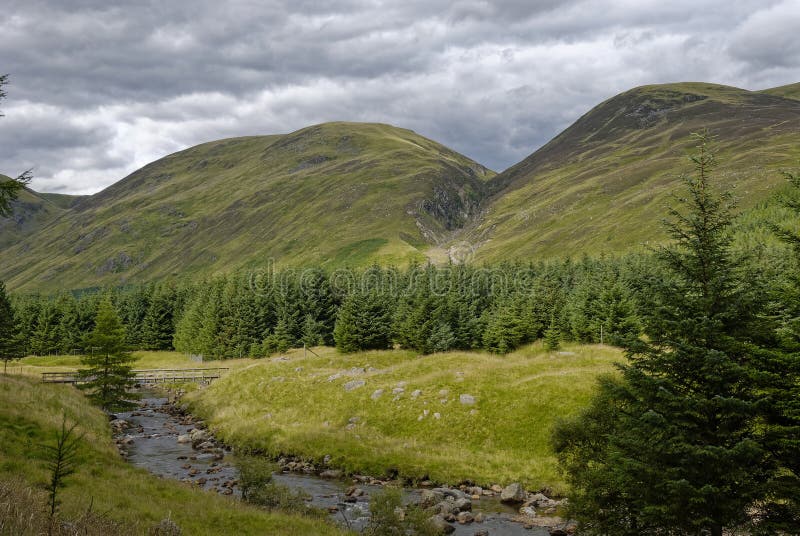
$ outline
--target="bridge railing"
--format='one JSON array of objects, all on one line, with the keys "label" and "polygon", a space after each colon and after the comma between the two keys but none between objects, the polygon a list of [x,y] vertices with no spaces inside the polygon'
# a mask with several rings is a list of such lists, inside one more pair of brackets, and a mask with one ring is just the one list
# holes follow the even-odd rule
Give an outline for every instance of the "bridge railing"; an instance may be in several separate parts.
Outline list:
[{"label": "bridge railing", "polygon": [[[144,385],[162,383],[197,382],[205,382],[220,378],[225,373],[230,369],[227,368],[196,368],[192,369],[163,369],[133,370],[135,383]],[[42,383],[70,383],[75,384],[86,380],[79,377],[77,372],[46,372],[42,373]]]}]

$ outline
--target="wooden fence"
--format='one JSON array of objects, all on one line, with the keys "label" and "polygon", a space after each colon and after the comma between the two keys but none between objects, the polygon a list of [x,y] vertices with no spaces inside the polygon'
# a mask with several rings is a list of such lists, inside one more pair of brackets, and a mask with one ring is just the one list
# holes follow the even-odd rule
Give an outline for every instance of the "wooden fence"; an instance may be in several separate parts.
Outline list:
[{"label": "wooden fence", "polygon": [[[134,370],[134,381],[140,385],[153,385],[163,383],[176,383],[191,382],[206,383],[219,378],[230,369],[226,368],[195,368],[193,369],[166,369]],[[87,380],[79,377],[78,372],[48,372],[42,373],[42,383],[66,383],[73,384],[82,383]]]}]

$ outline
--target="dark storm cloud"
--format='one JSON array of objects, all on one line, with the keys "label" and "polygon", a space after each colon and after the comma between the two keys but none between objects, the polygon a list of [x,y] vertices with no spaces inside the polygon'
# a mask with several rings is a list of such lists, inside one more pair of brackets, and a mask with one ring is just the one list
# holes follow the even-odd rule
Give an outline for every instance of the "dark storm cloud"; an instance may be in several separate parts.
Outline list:
[{"label": "dark storm cloud", "polygon": [[675,1],[545,0],[469,1],[417,0],[386,2],[359,0],[322,1],[156,2],[24,0],[11,2],[0,15],[0,71],[12,75],[0,128],[0,172],[14,173],[32,166],[36,169],[35,189],[94,192],[153,159],[200,142],[225,136],[285,132],[329,120],[381,121],[416,130],[494,168],[503,169],[526,156],[598,102],[632,86],[683,80],[705,80],[754,89],[794,82],[800,67],[800,45],[796,38],[800,1]]}]

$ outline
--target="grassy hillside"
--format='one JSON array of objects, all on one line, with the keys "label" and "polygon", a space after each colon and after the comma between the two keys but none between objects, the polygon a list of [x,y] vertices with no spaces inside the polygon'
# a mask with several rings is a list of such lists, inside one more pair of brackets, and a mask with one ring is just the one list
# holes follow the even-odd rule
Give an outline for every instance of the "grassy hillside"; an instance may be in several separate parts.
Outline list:
[{"label": "grassy hillside", "polygon": [[420,261],[448,262],[451,251],[475,251],[477,261],[620,252],[665,239],[660,223],[672,194],[681,191],[680,174],[689,172],[690,134],[707,127],[716,138],[720,164],[715,178],[720,187],[733,189],[745,211],[765,202],[784,182],[778,170],[800,168],[800,83],[757,92],[707,83],[680,83],[637,87],[601,103],[528,158],[498,175],[465,157],[410,131],[380,124],[332,123],[314,126],[286,135],[237,138],[203,144],[155,161],[98,194],[77,199],[27,192],[13,221],[0,221],[0,277],[14,290],[51,290],[154,280],[173,275],[203,276],[236,268],[310,265],[327,267]]},{"label": "grassy hillside", "polygon": [[[320,357],[303,358],[302,350],[288,354],[290,358],[256,361],[188,397],[191,405],[224,438],[237,445],[261,449],[272,454],[291,453],[318,460],[329,454],[334,464],[350,471],[381,475],[392,469],[409,478],[429,477],[440,482],[457,482],[467,478],[482,483],[521,481],[533,490],[545,485],[561,491],[565,490],[549,445],[549,431],[557,418],[572,414],[587,403],[598,374],[612,369],[612,362],[623,359],[620,350],[603,346],[567,346],[563,352],[545,352],[538,344],[504,356],[481,353],[455,352],[422,356],[402,351],[372,352],[343,356],[330,349],[317,349]],[[462,404],[461,395],[474,396],[474,404]],[[361,381],[365,384],[348,391],[347,383]]]},{"label": "grassy hillside", "polygon": [[77,473],[68,478],[68,485],[62,492],[62,511],[66,518],[78,518],[91,504],[93,511],[103,513],[130,528],[135,534],[147,534],[151,527],[168,516],[180,526],[184,534],[201,535],[246,534],[321,535],[340,533],[335,528],[321,522],[278,514],[271,514],[218,495],[194,490],[176,482],[155,477],[130,465],[119,456],[111,440],[107,417],[89,404],[77,390],[69,386],[45,385],[23,376],[0,376],[0,483],[20,480],[39,490],[46,482],[45,462],[38,444],[51,443],[65,413],[70,422],[80,422],[79,430],[84,436],[81,443]]},{"label": "grassy hillside", "polygon": [[[689,134],[707,127],[717,138],[719,162],[715,180],[723,188],[734,188],[743,208],[751,207],[769,197],[783,182],[779,169],[800,167],[800,100],[700,82],[639,87],[616,96],[597,106],[531,156],[495,177],[490,184],[493,196],[485,203],[483,215],[464,235],[478,247],[478,258],[486,260],[506,259],[512,256],[535,257],[584,253],[619,252],[665,238],[659,225],[673,192],[680,192],[679,174],[692,170],[686,154],[691,148]],[[772,93],[789,95],[791,91],[778,88]]]},{"label": "grassy hillside", "polygon": [[[13,214],[10,218],[0,218],[0,250],[10,247],[44,228],[66,212],[73,202],[81,197],[57,194],[42,194],[26,188],[21,191],[17,200],[12,202]],[[0,181],[11,180],[6,175],[0,175]]]},{"label": "grassy hillside", "polygon": [[78,200],[66,215],[45,230],[5,250],[0,260],[0,275],[11,288],[45,289],[76,288],[158,278],[174,274],[206,274],[243,266],[263,266],[272,258],[282,265],[362,265],[373,261],[400,263],[425,259],[426,252],[468,221],[482,197],[484,184],[494,173],[443,146],[407,130],[379,124],[331,123],[304,129],[287,135],[248,137],[211,142],[162,158],[97,194]]},{"label": "grassy hillside", "polygon": [[800,100],[800,83],[795,83],[782,86],[761,91],[761,93],[793,99]]}]

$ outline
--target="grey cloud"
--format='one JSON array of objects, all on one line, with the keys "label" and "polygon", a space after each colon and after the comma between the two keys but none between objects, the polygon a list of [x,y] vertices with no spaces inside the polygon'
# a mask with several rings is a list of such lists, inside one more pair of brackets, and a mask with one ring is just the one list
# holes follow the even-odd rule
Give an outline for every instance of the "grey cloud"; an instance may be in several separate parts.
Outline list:
[{"label": "grey cloud", "polygon": [[204,0],[163,2],[16,0],[0,16],[3,38],[0,42],[0,70],[12,76],[0,126],[0,171],[11,172],[34,164],[38,172],[33,187],[48,190],[96,191],[151,160],[190,145],[225,136],[285,132],[328,120],[380,121],[411,128],[499,170],[522,159],[600,101],[636,85],[684,80],[705,80],[754,89],[794,82],[800,67],[800,53],[796,38],[798,0],[677,2],[593,0],[468,0],[464,1],[420,0],[381,2],[371,0],[234,2]]}]

